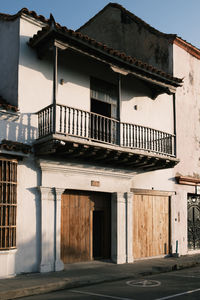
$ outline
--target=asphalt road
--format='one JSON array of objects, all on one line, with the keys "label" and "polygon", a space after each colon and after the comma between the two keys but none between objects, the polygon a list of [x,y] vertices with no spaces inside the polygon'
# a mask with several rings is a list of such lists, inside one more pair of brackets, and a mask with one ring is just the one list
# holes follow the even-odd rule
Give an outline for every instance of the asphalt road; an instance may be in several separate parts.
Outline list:
[{"label": "asphalt road", "polygon": [[185,269],[180,271],[176,271],[140,278],[136,280],[126,280],[89,286],[85,287],[68,290],[64,290],[47,294],[23,298],[25,300],[69,300],[98,300],[105,299],[128,300],[158,300],[177,299],[186,300],[191,299],[200,300],[200,266],[195,268]]}]

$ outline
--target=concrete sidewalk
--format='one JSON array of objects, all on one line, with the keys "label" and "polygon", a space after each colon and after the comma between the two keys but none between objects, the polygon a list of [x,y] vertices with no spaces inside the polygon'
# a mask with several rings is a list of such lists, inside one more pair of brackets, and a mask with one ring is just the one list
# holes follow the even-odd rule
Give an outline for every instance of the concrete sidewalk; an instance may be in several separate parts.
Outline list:
[{"label": "concrete sidewalk", "polygon": [[118,265],[108,262],[93,261],[93,262],[71,264],[66,266],[65,270],[60,272],[44,273],[34,273],[16,276],[15,278],[5,279],[0,279],[0,300],[11,299],[50,292],[62,289],[67,289],[87,285],[124,279],[133,279],[147,275],[151,275],[195,266],[200,263],[200,254],[193,255],[182,256],[179,258],[170,257],[166,258],[160,258],[137,261],[131,264]]}]

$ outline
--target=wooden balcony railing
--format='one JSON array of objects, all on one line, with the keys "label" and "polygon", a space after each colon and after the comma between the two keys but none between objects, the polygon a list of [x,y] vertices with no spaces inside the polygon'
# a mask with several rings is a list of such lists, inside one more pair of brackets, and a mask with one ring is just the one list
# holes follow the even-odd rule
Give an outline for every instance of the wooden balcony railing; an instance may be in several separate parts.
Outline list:
[{"label": "wooden balcony railing", "polygon": [[98,114],[70,107],[63,105],[57,104],[55,113],[53,105],[50,105],[38,112],[38,125],[39,139],[50,134],[58,134],[78,137],[111,144],[118,145],[122,147],[138,149],[144,150],[169,156],[175,157],[175,135],[161,131],[146,127],[128,123],[120,122],[117,120],[99,115]]}]

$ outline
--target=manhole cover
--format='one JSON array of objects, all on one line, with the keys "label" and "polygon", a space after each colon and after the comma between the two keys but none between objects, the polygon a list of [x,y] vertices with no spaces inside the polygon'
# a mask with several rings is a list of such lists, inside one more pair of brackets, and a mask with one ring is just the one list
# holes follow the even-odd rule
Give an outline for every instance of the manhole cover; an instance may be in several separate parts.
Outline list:
[{"label": "manhole cover", "polygon": [[153,280],[131,280],[133,281],[129,281],[125,282],[128,284],[126,285],[137,287],[142,287],[146,288],[149,287],[153,287],[160,286],[161,284],[161,282]]}]

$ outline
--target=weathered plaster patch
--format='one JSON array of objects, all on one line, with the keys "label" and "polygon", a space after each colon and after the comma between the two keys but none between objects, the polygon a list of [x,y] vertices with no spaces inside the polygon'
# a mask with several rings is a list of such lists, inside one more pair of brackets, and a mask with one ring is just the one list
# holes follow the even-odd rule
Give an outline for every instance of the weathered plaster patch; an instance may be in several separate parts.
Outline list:
[{"label": "weathered plaster patch", "polygon": [[189,75],[189,81],[192,86],[194,82],[194,80],[193,73],[190,72]]}]

